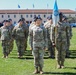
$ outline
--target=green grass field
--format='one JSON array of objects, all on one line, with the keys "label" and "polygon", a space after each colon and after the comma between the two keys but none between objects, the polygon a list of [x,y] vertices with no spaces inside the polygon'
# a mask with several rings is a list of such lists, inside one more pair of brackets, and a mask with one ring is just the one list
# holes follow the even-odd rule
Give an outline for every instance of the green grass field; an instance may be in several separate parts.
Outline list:
[{"label": "green grass field", "polygon": [[[14,47],[14,48],[12,52],[7,59],[2,58],[3,54],[2,53],[2,48],[0,44],[0,75],[34,75],[32,74],[34,70],[33,57],[31,54],[31,51],[28,51],[25,53],[24,59],[18,59],[17,51],[16,46],[15,44]],[[65,63],[65,68],[63,69],[56,69],[56,63],[55,59],[49,59],[47,58],[47,54],[44,55],[46,55],[44,61],[44,68],[43,69],[45,73],[44,75],[76,75],[76,28],[73,28],[73,36],[71,40],[71,47],[70,45],[71,54],[70,58],[66,58]],[[29,44],[27,49],[28,50],[29,50]]]}]

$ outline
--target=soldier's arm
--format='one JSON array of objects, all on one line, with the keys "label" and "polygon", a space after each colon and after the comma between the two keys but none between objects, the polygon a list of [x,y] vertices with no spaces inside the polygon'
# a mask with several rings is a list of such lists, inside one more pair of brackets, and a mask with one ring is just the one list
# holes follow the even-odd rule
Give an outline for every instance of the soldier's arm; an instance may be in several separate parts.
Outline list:
[{"label": "soldier's arm", "polygon": [[14,29],[12,31],[12,38],[15,38],[16,32],[16,27],[14,27]]},{"label": "soldier's arm", "polygon": [[66,34],[70,39],[72,36],[72,27],[68,24],[67,27]]},{"label": "soldier's arm", "polygon": [[12,24],[11,35],[11,41],[13,41],[12,33],[15,26],[13,25]]},{"label": "soldier's arm", "polygon": [[28,26],[26,29],[26,38],[28,38],[29,30]]},{"label": "soldier's arm", "polygon": [[33,48],[33,30],[31,28],[29,31],[29,43],[32,50]]},{"label": "soldier's arm", "polygon": [[25,32],[24,30],[25,36],[26,39],[28,36],[28,34],[29,30],[27,26],[25,26]]},{"label": "soldier's arm", "polygon": [[72,27],[70,25],[70,31],[69,29],[70,33],[70,37],[71,39],[73,35],[72,32]]},{"label": "soldier's arm", "polygon": [[56,27],[52,27],[52,38],[51,39],[53,47],[55,44],[55,35]]},{"label": "soldier's arm", "polygon": [[27,36],[26,32],[27,34],[27,30],[25,28],[24,30],[25,40]]},{"label": "soldier's arm", "polygon": [[48,48],[48,44],[47,35],[47,31],[44,27],[43,29],[43,33],[45,44],[45,48]]}]

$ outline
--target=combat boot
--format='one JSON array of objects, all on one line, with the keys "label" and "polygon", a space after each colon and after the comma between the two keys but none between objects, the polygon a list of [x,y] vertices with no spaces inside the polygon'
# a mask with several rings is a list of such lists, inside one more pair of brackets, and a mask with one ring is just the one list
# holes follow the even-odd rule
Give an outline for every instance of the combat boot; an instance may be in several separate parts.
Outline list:
[{"label": "combat boot", "polygon": [[60,69],[60,62],[61,61],[57,60],[57,69]]},{"label": "combat boot", "polygon": [[1,58],[8,58],[8,55],[7,54],[3,54],[5,55]]},{"label": "combat boot", "polygon": [[38,74],[39,72],[38,71],[38,67],[36,67],[34,72],[32,73],[34,74]]},{"label": "combat boot", "polygon": [[42,67],[40,67],[40,74],[43,74],[44,73],[42,69]]},{"label": "combat boot", "polygon": [[64,61],[61,61],[61,67],[63,70],[64,66]]}]

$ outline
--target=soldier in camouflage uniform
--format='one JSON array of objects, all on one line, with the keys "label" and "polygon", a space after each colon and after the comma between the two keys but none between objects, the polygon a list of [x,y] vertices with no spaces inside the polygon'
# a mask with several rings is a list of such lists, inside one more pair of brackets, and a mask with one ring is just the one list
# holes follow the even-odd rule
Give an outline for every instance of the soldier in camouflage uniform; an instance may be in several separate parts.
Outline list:
[{"label": "soldier in camouflage uniform", "polygon": [[27,24],[26,23],[24,18],[22,18],[23,22],[23,25],[26,29],[26,34],[25,45],[24,43],[25,47],[25,51],[26,51],[28,38],[29,29]]},{"label": "soldier in camouflage uniform", "polygon": [[6,20],[5,19],[4,24],[0,29],[0,33],[2,44],[3,54],[4,54],[3,58],[7,58],[9,53],[9,48],[10,42],[9,44],[10,38],[10,34],[11,36],[9,29],[9,22],[10,21]]},{"label": "soldier in camouflage uniform", "polygon": [[64,15],[63,20],[66,24],[67,28],[66,29],[66,34],[67,40],[66,53],[66,57],[69,57],[70,55],[70,49],[69,51],[70,44],[70,40],[72,36],[72,29],[70,25],[67,21],[67,17],[65,16]]},{"label": "soldier in camouflage uniform", "polygon": [[35,69],[36,69],[34,73],[37,74],[38,72],[38,67],[41,75],[42,73],[43,75],[42,67],[43,69],[43,62],[44,50],[47,46],[47,34],[46,29],[42,26],[41,25],[41,18],[40,17],[36,17],[36,25],[32,27],[29,33],[30,39],[30,43],[32,50],[32,52],[34,57],[34,61]]},{"label": "soldier in camouflage uniform", "polygon": [[13,38],[12,37],[12,31],[14,27],[14,25],[12,23],[12,19],[9,19],[10,23],[9,29],[10,31],[11,36],[9,37],[11,37],[10,46],[9,45],[10,50],[9,53],[13,50],[14,42]]},{"label": "soldier in camouflage uniform", "polygon": [[48,44],[49,57],[54,58],[54,53],[55,51],[53,46],[52,45],[51,34],[52,28],[51,30],[52,24],[52,16],[48,16],[50,17],[47,17],[47,21],[48,22],[44,23],[44,27],[46,28],[47,32]]},{"label": "soldier in camouflage uniform", "polygon": [[67,42],[65,41],[67,41],[66,36],[66,23],[62,22],[62,20],[63,14],[61,12],[59,15],[60,21],[59,19],[58,25],[55,26],[55,43],[56,53],[56,57],[55,55],[57,62],[57,68],[64,68],[64,64],[66,52],[66,46]]},{"label": "soldier in camouflage uniform", "polygon": [[20,19],[18,25],[15,26],[12,32],[12,35],[13,37],[16,41],[18,51],[19,55],[19,58],[22,58],[23,55],[25,50],[24,51],[25,47],[25,41],[24,41],[26,38],[26,29],[23,25],[23,21],[24,20]]}]

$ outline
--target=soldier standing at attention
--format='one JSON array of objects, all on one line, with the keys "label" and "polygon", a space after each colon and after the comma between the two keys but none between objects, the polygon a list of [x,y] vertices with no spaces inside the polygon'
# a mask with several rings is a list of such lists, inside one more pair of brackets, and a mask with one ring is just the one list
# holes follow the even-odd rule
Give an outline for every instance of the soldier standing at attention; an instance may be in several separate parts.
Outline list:
[{"label": "soldier standing at attention", "polygon": [[25,51],[26,51],[28,38],[29,28],[25,21],[25,18],[22,18],[23,22],[23,25],[26,30],[26,34],[25,45],[24,43],[25,47]]},{"label": "soldier standing at attention", "polygon": [[55,39],[56,53],[56,57],[55,55],[57,63],[57,68],[59,69],[60,68],[64,68],[64,64],[66,53],[66,46],[67,42],[65,41],[67,41],[66,36],[66,24],[62,21],[63,15],[61,12],[59,15],[59,20],[58,25],[55,26]]},{"label": "soldier standing at attention", "polygon": [[52,16],[48,16],[50,17],[47,17],[47,21],[48,22],[44,23],[44,27],[46,28],[47,32],[48,44],[49,57],[52,58],[54,58],[54,53],[55,55],[54,51],[55,53],[54,47],[52,45],[51,34],[52,36],[51,30],[52,32],[51,26],[52,28]]},{"label": "soldier standing at attention", "polygon": [[70,46],[70,40],[72,37],[72,30],[70,25],[67,21],[68,18],[65,16],[63,17],[63,21],[66,25],[67,26],[66,31],[67,42],[66,51],[66,57],[69,57],[70,56],[70,52],[69,48]]},{"label": "soldier standing at attention", "polygon": [[3,25],[4,24],[0,29],[0,33],[2,44],[3,54],[4,54],[3,58],[7,58],[9,53],[9,45],[10,47],[9,42],[11,38],[10,37],[9,25],[9,21],[8,20],[4,20],[4,21]]},{"label": "soldier standing at attention", "polygon": [[17,47],[19,55],[19,58],[22,58],[23,55],[25,50],[24,51],[25,47],[25,41],[24,41],[26,38],[26,29],[23,25],[23,20],[21,18],[18,22],[18,25],[15,26],[12,32],[12,35],[15,40],[16,40]]},{"label": "soldier standing at attention", "polygon": [[[35,26],[32,27],[29,33],[30,39],[31,39],[30,42],[31,47],[34,58],[35,71],[34,74],[38,74],[36,73],[40,72],[40,74],[43,74],[42,67],[43,69],[43,61],[44,51],[47,47],[47,33],[45,28],[41,25],[41,20],[43,20],[39,17],[36,17],[35,22],[36,20],[36,22]],[[39,67],[39,71],[38,69]]]},{"label": "soldier standing at attention", "polygon": [[14,27],[14,25],[12,23],[12,19],[9,19],[10,23],[9,28],[11,36],[10,35],[11,38],[10,43],[10,47],[9,45],[10,50],[9,53],[13,50],[14,42],[14,41],[12,37],[12,31]]}]

